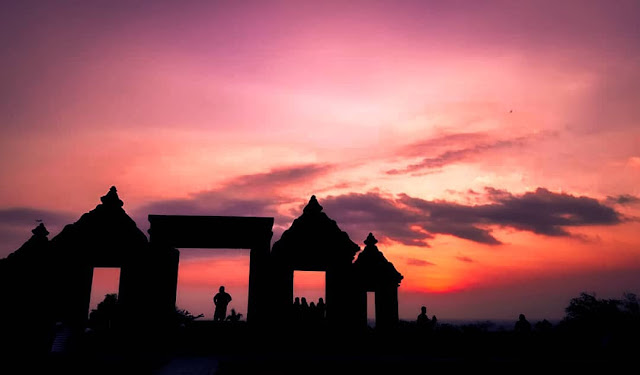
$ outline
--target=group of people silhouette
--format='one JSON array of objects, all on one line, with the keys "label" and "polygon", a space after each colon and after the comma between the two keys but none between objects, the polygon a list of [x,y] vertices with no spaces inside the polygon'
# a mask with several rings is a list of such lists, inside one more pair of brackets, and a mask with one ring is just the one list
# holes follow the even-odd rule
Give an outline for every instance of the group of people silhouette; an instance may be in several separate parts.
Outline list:
[{"label": "group of people silhouette", "polygon": [[[312,321],[322,321],[325,317],[326,304],[321,296],[317,303],[313,302],[308,303],[306,297],[295,297],[292,307],[292,316],[299,321],[311,322]],[[218,291],[213,298],[215,306],[214,317],[213,321],[221,321],[230,320],[237,321],[242,316],[232,309],[232,315],[227,318],[227,308],[232,299],[231,295],[225,291],[225,286],[220,286]],[[433,330],[437,325],[437,318],[434,314],[431,319],[427,314],[427,310],[426,306],[421,306],[421,312],[417,317],[416,322],[419,329],[426,330]],[[515,325],[514,330],[519,333],[531,332],[531,325],[526,319],[524,314],[520,314],[519,319]]]},{"label": "group of people silhouette", "polygon": [[[417,317],[416,323],[419,329],[426,330],[433,330],[437,325],[437,318],[435,314],[430,320],[427,314],[427,310],[426,306],[421,306],[421,313]],[[514,326],[514,333],[522,335],[529,334],[532,330],[532,325],[526,318],[524,314],[519,314],[518,320],[516,322]],[[539,325],[543,328],[549,328],[545,325],[551,325],[548,321],[545,320]]]},{"label": "group of people silhouette", "polygon": [[299,321],[303,321],[307,322],[314,321],[322,321],[325,317],[326,305],[323,298],[321,296],[317,303],[313,302],[308,303],[306,297],[295,297],[292,307],[292,311],[293,317]]}]

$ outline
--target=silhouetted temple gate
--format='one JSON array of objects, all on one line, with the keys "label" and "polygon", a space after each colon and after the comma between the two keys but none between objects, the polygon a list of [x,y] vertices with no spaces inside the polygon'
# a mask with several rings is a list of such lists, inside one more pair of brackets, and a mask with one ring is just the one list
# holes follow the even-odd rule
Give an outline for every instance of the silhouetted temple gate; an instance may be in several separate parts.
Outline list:
[{"label": "silhouetted temple gate", "polygon": [[353,319],[351,304],[353,300],[351,267],[354,256],[360,250],[358,246],[350,240],[348,235],[339,228],[334,220],[330,219],[323,211],[314,195],[303,210],[303,214],[292,223],[291,227],[284,232],[279,240],[274,243],[272,251],[273,297],[274,306],[281,311],[291,311],[291,305],[293,301],[293,274],[295,270],[308,271],[325,271],[326,319],[330,326],[347,326]]},{"label": "silhouetted temple gate", "polygon": [[[271,238],[273,234],[272,230],[274,219],[266,217],[201,216],[159,215],[149,215],[150,229],[149,229],[151,249],[161,252],[174,248],[225,248],[250,249],[250,261],[247,322],[253,324],[263,322],[268,315],[269,259]],[[163,308],[171,310],[175,307],[178,277],[178,256],[174,261],[166,265],[165,272],[156,289],[157,297],[161,301]]]},{"label": "silhouetted temple gate", "polygon": [[50,241],[51,271],[50,279],[44,282],[55,285],[54,312],[55,320],[61,322],[70,327],[81,329],[88,319],[90,296],[93,279],[93,268],[98,267],[120,267],[120,278],[118,296],[122,308],[126,310],[122,315],[126,317],[137,318],[147,310],[145,298],[152,287],[153,274],[147,271],[149,266],[166,258],[171,257],[171,253],[160,253],[150,256],[147,238],[122,208],[123,204],[113,186],[106,195],[101,198],[101,203],[93,210],[82,215],[78,221],[68,225],[55,237]]},{"label": "silhouetted temple gate", "polygon": [[359,254],[353,265],[356,282],[355,311],[358,316],[357,320],[360,322],[367,320],[367,304],[366,297],[367,292],[375,292],[375,305],[376,329],[389,329],[394,327],[398,322],[398,288],[403,277],[378,249],[376,245],[377,241],[371,232],[368,236],[364,242],[366,246],[364,250]]},{"label": "silhouetted temple gate", "polygon": [[393,327],[398,321],[398,288],[402,277],[375,246],[376,241],[372,234],[366,239],[364,251],[324,213],[313,195],[303,212],[270,248],[274,218],[254,217],[150,215],[150,240],[123,209],[115,187],[111,188],[96,208],[82,215],[78,221],[68,225],[49,242],[48,232],[42,224],[33,230],[33,236],[20,248],[0,262],[0,289],[7,305],[15,308],[0,310],[0,322],[5,334],[1,348],[17,347],[17,340],[26,347],[37,340],[40,350],[45,350],[51,338],[52,325],[60,323],[80,336],[87,325],[93,269],[97,267],[119,267],[121,271],[118,295],[119,313],[118,325],[123,331],[162,335],[162,327],[170,327],[175,315],[179,253],[176,248],[235,248],[250,249],[250,261],[247,320],[253,327],[266,326],[266,322],[282,323],[292,309],[294,270],[325,272],[326,320],[330,327],[345,328],[366,328],[366,292],[376,292],[376,323],[378,327]]},{"label": "silhouetted temple gate", "polygon": [[324,213],[313,195],[303,212],[282,235],[281,239],[274,243],[272,253],[272,264],[273,302],[275,307],[281,311],[289,311],[293,298],[293,274],[295,270],[326,272],[326,317],[329,327],[344,329],[357,329],[366,328],[367,320],[366,291],[376,292],[376,325],[382,329],[393,327],[398,321],[398,307],[397,290],[402,277],[375,246],[376,241],[371,233],[365,242],[367,246],[354,263],[353,259],[360,249],[338,225]]}]

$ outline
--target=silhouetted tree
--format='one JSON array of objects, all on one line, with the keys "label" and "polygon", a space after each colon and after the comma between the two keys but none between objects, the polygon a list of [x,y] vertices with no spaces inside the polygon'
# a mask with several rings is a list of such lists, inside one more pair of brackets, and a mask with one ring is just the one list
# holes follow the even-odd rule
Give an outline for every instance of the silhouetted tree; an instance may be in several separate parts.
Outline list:
[{"label": "silhouetted tree", "polygon": [[118,296],[115,294],[106,294],[104,300],[97,305],[97,308],[92,310],[89,316],[89,326],[93,329],[99,330],[110,329],[117,323],[120,307],[118,301]]},{"label": "silhouetted tree", "polygon": [[231,322],[238,322],[242,318],[243,314],[239,313],[236,312],[235,309],[232,308],[231,310],[231,314],[226,317],[226,321],[227,320]]},{"label": "silhouetted tree", "polygon": [[618,306],[622,303],[618,300],[610,299],[597,299],[595,295],[582,292],[579,297],[571,299],[569,306],[565,309],[566,315],[565,320],[584,323],[599,323],[615,317],[619,312]]},{"label": "silhouetted tree", "polygon": [[534,326],[534,331],[543,333],[547,333],[551,331],[553,327],[551,323],[546,319],[541,320],[543,321],[538,321]]},{"label": "silhouetted tree", "polygon": [[636,318],[640,317],[640,304],[637,297],[634,293],[624,293],[624,298],[621,302],[621,304],[623,311],[631,316]]},{"label": "silhouetted tree", "polygon": [[587,349],[600,351],[605,350],[607,354],[622,353],[638,348],[637,337],[640,332],[640,306],[635,294],[629,293],[623,295],[623,299],[599,299],[593,294],[582,292],[579,297],[571,299],[569,306],[565,310],[567,316],[560,322],[560,327],[564,333],[570,335],[576,348],[583,350]]},{"label": "silhouetted tree", "polygon": [[176,305],[175,309],[174,318],[177,325],[183,327],[187,325],[189,323],[195,320],[204,316],[204,314],[200,314],[196,316],[192,315],[188,310],[184,309],[179,309]]}]

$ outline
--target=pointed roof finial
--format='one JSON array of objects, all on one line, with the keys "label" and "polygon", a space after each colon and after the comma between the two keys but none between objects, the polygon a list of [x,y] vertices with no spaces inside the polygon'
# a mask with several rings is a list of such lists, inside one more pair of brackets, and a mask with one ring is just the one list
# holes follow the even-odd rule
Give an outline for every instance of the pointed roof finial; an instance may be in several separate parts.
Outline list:
[{"label": "pointed roof finial", "polygon": [[374,234],[370,233],[369,234],[365,241],[364,240],[365,245],[369,246],[373,246],[379,241],[372,235]]},{"label": "pointed roof finial", "polygon": [[115,205],[118,207],[122,207],[123,205],[123,201],[119,199],[117,192],[116,186],[112,186],[109,191],[106,195],[101,197],[101,202],[105,205],[110,206]]},{"label": "pointed roof finial", "polygon": [[321,212],[323,208],[318,202],[315,195],[313,195],[310,199],[308,204],[304,207],[303,212],[304,213],[316,213]]},{"label": "pointed roof finial", "polygon": [[32,230],[33,235],[39,237],[45,237],[49,235],[49,233],[48,231],[42,222],[40,222],[40,223],[37,227]]}]

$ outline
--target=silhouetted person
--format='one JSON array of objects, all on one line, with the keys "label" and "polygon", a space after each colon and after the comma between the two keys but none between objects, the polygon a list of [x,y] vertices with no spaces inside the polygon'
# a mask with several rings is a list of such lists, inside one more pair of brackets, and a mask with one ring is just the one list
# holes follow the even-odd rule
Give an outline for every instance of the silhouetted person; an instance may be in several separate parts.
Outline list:
[{"label": "silhouetted person", "polygon": [[301,299],[300,316],[301,320],[305,322],[308,321],[309,315],[310,310],[309,305],[305,297],[302,297]]},{"label": "silhouetted person", "polygon": [[308,315],[310,319],[315,321],[317,317],[317,309],[315,304],[316,303],[312,301],[309,305],[309,313]]},{"label": "silhouetted person", "polygon": [[318,311],[318,315],[322,320],[325,316],[325,314],[326,306],[324,300],[321,296],[316,306],[316,307]]},{"label": "silhouetted person", "polygon": [[519,316],[519,320],[515,323],[515,327],[514,329],[516,333],[521,334],[525,334],[531,332],[531,325],[526,319],[524,314],[520,314]]},{"label": "silhouetted person", "polygon": [[434,314],[431,320],[431,327],[435,329],[437,325],[437,318]]},{"label": "silhouetted person", "polygon": [[297,323],[300,321],[302,312],[302,308],[300,300],[300,297],[295,297],[291,309],[291,313],[290,317],[292,320],[292,322],[296,322]]},{"label": "silhouetted person", "polygon": [[427,315],[427,310],[426,306],[422,306],[421,309],[421,313],[418,315],[417,320],[417,324],[420,329],[429,329],[431,324],[431,322]]},{"label": "silhouetted person", "polygon": [[224,321],[226,317],[226,313],[227,307],[232,298],[229,294],[225,292],[225,287],[220,285],[219,292],[213,297],[213,301],[215,305],[214,321]]}]

